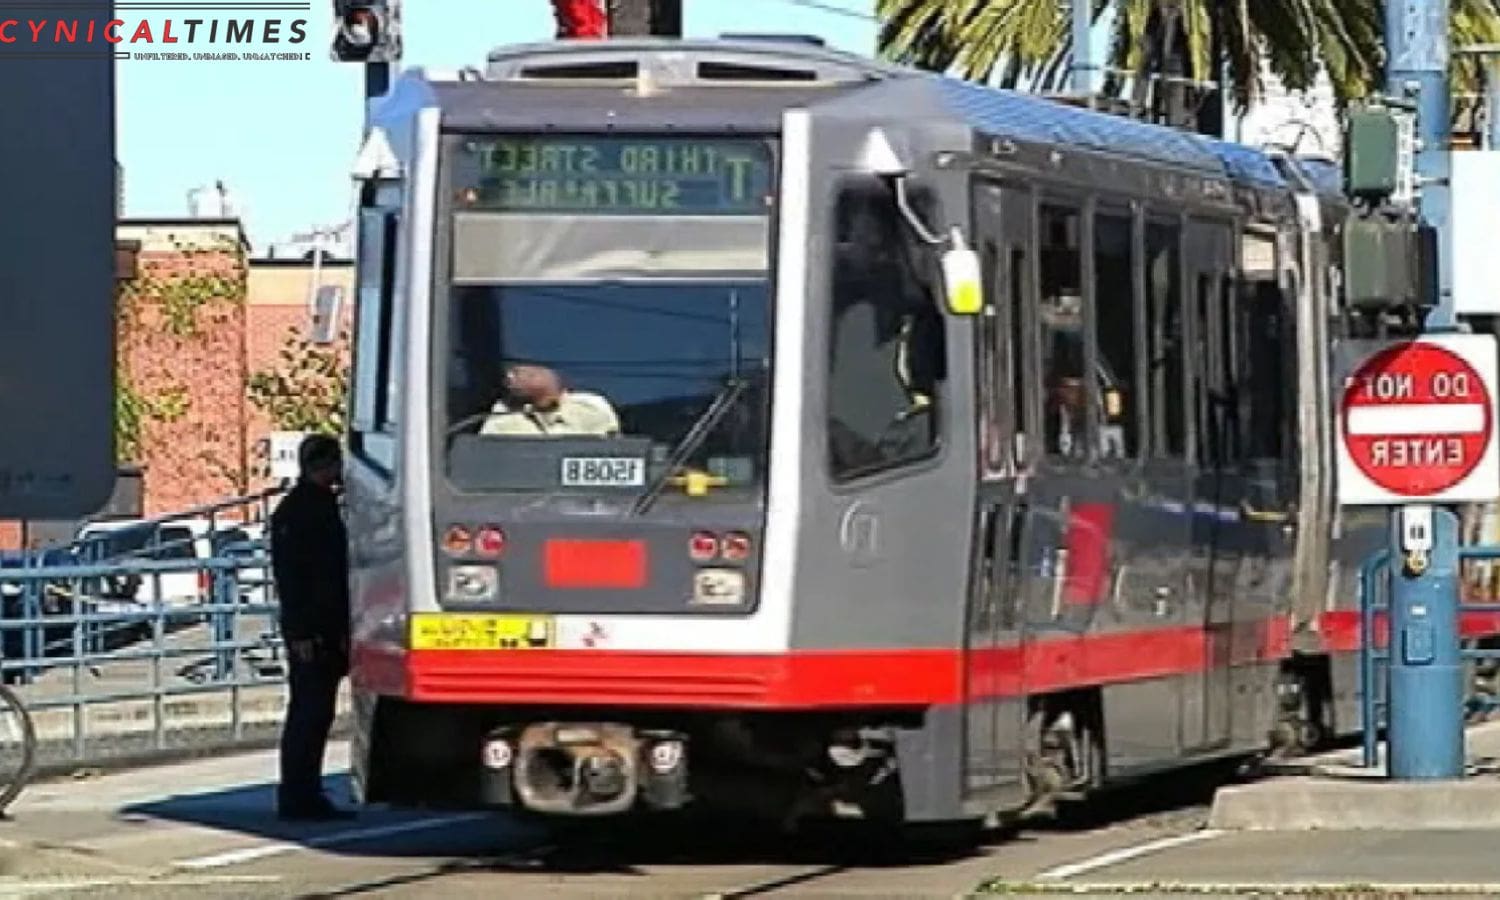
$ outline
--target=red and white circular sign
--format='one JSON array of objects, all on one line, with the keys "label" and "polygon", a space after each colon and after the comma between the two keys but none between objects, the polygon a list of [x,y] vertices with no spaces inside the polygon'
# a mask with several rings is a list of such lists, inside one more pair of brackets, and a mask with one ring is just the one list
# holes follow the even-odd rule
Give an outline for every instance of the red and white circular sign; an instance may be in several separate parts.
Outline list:
[{"label": "red and white circular sign", "polygon": [[1423,341],[1393,346],[1371,356],[1354,373],[1346,384],[1342,402],[1342,437],[1350,460],[1376,487],[1404,497],[1429,497],[1451,489],[1472,475],[1490,446],[1492,419],[1490,394],[1480,373],[1463,357],[1444,347]]}]

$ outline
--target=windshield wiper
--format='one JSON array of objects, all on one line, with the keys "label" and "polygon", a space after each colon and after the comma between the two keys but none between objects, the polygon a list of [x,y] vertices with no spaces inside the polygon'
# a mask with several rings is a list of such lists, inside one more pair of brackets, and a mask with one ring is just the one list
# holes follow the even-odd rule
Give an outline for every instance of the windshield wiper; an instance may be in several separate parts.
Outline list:
[{"label": "windshield wiper", "polygon": [[674,474],[701,445],[730,409],[735,405],[747,386],[747,380],[732,377],[721,389],[709,406],[694,422],[688,431],[669,454],[662,472],[632,506],[630,516],[643,515],[657,500]]}]

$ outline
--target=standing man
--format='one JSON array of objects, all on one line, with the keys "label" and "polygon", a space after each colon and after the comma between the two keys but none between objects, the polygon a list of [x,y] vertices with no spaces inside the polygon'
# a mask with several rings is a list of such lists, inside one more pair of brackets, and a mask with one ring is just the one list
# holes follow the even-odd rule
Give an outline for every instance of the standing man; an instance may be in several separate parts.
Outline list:
[{"label": "standing man", "polygon": [[329,436],[311,435],[299,447],[300,480],[278,506],[271,519],[271,550],[274,581],[279,595],[281,627],[290,662],[289,683],[290,694],[281,743],[281,778],[278,794],[278,813],[283,820],[324,821],[351,818],[352,814],[335,807],[322,792],[321,773],[327,740],[334,720],[338,686],[348,671],[349,631],[348,551],[346,533],[337,498],[342,476],[342,455],[339,443]]}]

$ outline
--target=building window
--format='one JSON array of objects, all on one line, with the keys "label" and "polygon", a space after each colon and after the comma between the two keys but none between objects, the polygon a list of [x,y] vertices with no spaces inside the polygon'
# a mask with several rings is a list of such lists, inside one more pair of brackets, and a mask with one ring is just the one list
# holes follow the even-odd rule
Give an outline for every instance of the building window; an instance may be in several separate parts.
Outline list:
[{"label": "building window", "polygon": [[[932,263],[914,243],[896,207],[894,193],[882,182],[874,178],[849,181],[838,193],[835,211],[835,242],[832,274],[827,403],[828,452],[833,479],[843,481],[911,463],[934,454],[939,442],[939,393],[946,376],[945,324],[932,291]],[[924,218],[932,222],[933,204],[930,194],[914,191],[913,204]]]}]

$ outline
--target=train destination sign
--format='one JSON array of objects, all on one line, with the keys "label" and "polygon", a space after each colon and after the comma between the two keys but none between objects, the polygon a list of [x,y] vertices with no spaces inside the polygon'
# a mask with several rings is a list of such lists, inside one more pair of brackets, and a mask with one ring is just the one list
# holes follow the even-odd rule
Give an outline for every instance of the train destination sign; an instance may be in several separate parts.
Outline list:
[{"label": "train destination sign", "polygon": [[1388,505],[1416,502],[1485,502],[1500,498],[1500,455],[1495,444],[1496,348],[1494,337],[1479,335],[1442,335],[1380,346],[1363,355],[1345,377],[1338,418],[1339,441],[1338,480],[1339,503],[1350,505]]},{"label": "train destination sign", "polygon": [[726,216],[766,215],[773,184],[771,150],[764,141],[679,138],[514,136],[468,141],[459,168],[461,203],[470,209],[507,212],[625,215],[703,215]]}]

